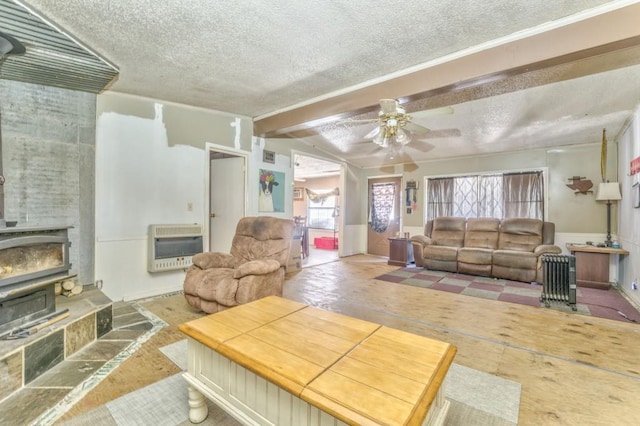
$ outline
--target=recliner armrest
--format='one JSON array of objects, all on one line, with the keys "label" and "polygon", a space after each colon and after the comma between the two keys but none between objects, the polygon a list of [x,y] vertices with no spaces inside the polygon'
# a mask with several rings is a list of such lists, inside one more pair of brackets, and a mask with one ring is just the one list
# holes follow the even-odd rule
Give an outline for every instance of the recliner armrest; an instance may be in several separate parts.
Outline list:
[{"label": "recliner armrest", "polygon": [[270,273],[278,270],[281,266],[279,262],[275,260],[271,259],[260,259],[247,262],[239,266],[233,273],[233,278],[239,279],[245,276],[252,275],[262,275]]},{"label": "recliner armrest", "polygon": [[428,237],[423,235],[416,235],[411,237],[411,242],[414,243],[418,243],[423,245],[424,246],[431,245],[433,244],[432,239]]},{"label": "recliner armrest", "polygon": [[207,269],[218,268],[233,268],[235,264],[235,258],[231,255],[227,253],[215,252],[205,252],[194,255],[192,259],[193,264],[203,270]]},{"label": "recliner armrest", "polygon": [[537,246],[534,250],[534,255],[539,256],[543,254],[561,254],[563,250],[559,247],[555,245],[545,244]]}]

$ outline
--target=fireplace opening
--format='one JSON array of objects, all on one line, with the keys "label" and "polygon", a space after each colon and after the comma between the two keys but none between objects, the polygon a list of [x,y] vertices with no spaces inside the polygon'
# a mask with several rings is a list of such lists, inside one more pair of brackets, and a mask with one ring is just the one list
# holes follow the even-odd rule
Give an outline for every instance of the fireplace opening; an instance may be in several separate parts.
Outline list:
[{"label": "fireplace opening", "polygon": [[0,229],[0,335],[50,314],[55,311],[55,283],[69,277],[70,264],[69,255],[68,227],[58,227],[56,228],[12,228]]},{"label": "fireplace opening", "polygon": [[64,265],[64,249],[62,243],[43,243],[41,244],[34,244],[27,246],[21,246],[9,248],[0,251],[0,280],[9,278],[22,276],[59,267]]},{"label": "fireplace opening", "polygon": [[38,290],[27,292],[27,294],[10,297],[0,301],[0,327],[10,330],[21,325],[37,320],[55,311],[55,285],[52,283]]}]

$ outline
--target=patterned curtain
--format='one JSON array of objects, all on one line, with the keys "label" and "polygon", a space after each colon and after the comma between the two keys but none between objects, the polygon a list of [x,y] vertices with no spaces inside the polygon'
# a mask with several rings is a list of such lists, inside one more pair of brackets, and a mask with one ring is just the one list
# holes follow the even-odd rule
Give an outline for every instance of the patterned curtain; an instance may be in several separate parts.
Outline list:
[{"label": "patterned curtain", "polygon": [[370,226],[375,232],[382,233],[386,231],[390,222],[393,218],[396,188],[396,183],[374,183],[372,186],[370,220]]},{"label": "patterned curtain", "polygon": [[483,175],[478,177],[478,204],[477,217],[504,218],[503,191],[503,177],[500,175]]},{"label": "patterned curtain", "polygon": [[503,177],[504,218],[521,217],[543,219],[544,207],[543,184],[543,177],[542,172],[530,172],[526,173],[506,174]]}]

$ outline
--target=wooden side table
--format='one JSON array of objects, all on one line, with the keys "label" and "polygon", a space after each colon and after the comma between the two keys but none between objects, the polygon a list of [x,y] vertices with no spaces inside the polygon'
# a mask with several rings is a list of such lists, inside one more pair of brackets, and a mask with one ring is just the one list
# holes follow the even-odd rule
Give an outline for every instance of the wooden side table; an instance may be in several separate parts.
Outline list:
[{"label": "wooden side table", "polygon": [[609,270],[610,256],[615,255],[627,255],[630,253],[626,250],[607,247],[600,247],[589,245],[567,245],[567,249],[576,257],[576,282],[577,286],[602,289],[606,290],[610,288]]},{"label": "wooden side table", "polygon": [[389,265],[400,266],[406,267],[408,265],[414,262],[413,248],[410,239],[404,238],[389,238],[390,246],[390,254],[388,262]]}]

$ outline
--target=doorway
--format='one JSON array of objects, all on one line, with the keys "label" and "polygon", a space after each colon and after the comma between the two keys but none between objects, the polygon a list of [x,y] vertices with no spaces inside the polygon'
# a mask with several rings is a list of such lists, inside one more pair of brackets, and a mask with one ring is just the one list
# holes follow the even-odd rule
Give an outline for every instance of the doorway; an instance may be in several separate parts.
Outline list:
[{"label": "doorway", "polygon": [[306,241],[302,242],[303,251],[302,260],[302,267],[312,266],[337,260],[341,252],[341,243],[342,215],[340,211],[343,193],[342,188],[342,164],[299,153],[293,153],[294,186],[293,193],[293,218],[305,228],[301,233]]},{"label": "doorway", "polygon": [[369,216],[367,230],[367,254],[389,257],[389,238],[396,237],[400,230],[401,206],[401,176],[394,177],[372,178],[368,179],[368,208]]},{"label": "doorway", "polygon": [[247,159],[245,155],[209,147],[209,210],[208,214],[209,232],[209,251],[229,253],[238,221],[245,216],[246,205]]}]

